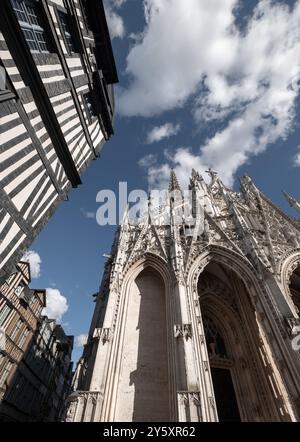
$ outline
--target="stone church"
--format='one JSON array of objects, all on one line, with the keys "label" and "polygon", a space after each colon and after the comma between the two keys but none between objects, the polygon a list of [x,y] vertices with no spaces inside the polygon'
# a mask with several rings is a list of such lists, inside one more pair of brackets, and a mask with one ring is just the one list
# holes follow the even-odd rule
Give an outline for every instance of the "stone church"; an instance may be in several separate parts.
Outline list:
[{"label": "stone church", "polygon": [[[74,376],[74,391],[68,398],[65,421],[146,422],[278,421],[300,421],[300,222],[286,215],[263,194],[247,176],[242,178],[239,193],[226,188],[215,172],[211,171],[208,185],[199,173],[192,171],[189,188],[192,195],[192,216],[196,206],[201,208],[201,216],[186,217],[181,209],[185,201],[174,172],[171,172],[168,197],[165,206],[152,211],[150,201],[147,215],[138,223],[131,223],[127,212],[116,235],[111,254],[108,258],[96,304],[88,339]],[[286,195],[291,205],[300,212],[300,203]],[[161,222],[162,213],[169,212],[169,223]],[[175,199],[172,195],[174,191],[181,196]]]}]

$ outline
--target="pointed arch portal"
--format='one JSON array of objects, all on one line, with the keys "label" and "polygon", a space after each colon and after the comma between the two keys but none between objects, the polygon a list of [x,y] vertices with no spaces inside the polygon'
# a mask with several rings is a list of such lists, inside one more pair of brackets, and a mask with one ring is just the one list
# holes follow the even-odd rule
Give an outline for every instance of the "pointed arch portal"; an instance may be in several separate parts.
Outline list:
[{"label": "pointed arch portal", "polygon": [[254,421],[285,420],[285,414],[283,400],[277,388],[271,366],[261,336],[261,331],[257,315],[252,305],[248,291],[241,278],[230,268],[217,262],[211,261],[200,275],[198,282],[198,294],[208,353],[212,381],[219,421]]},{"label": "pointed arch portal", "polygon": [[115,421],[149,422],[170,421],[169,377],[168,368],[167,331],[165,285],[159,273],[151,267],[147,267],[129,284],[127,311],[122,352],[120,373],[117,390],[117,400],[115,416]]}]

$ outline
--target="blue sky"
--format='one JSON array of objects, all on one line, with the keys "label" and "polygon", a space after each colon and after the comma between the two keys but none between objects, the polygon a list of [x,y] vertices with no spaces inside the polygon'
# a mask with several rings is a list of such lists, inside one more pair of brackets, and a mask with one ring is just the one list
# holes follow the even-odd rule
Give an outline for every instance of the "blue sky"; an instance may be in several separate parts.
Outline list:
[{"label": "blue sky", "polygon": [[[82,178],[83,184],[71,192],[69,201],[62,204],[31,247],[41,258],[40,269],[32,280],[32,287],[59,290],[51,301],[60,303],[59,293],[67,299],[68,307],[61,320],[67,333],[77,336],[87,334],[94,306],[92,295],[98,290],[105,260],[102,253],[109,253],[116,226],[98,226],[94,215],[99,205],[96,201],[96,194],[102,189],[118,190],[119,182],[127,181],[129,190],[165,185],[170,166],[174,167],[180,182],[185,186],[191,166],[202,172],[210,166],[216,169],[226,184],[237,190],[239,175],[248,174],[262,191],[290,215],[298,217],[284,199],[281,193],[284,189],[300,200],[299,175],[300,159],[298,77],[300,78],[300,1],[290,1],[184,0],[105,0],[120,83],[116,92],[117,114],[115,118],[115,135],[104,147],[100,158],[93,162]],[[80,355],[82,347],[75,347],[74,360]]]}]

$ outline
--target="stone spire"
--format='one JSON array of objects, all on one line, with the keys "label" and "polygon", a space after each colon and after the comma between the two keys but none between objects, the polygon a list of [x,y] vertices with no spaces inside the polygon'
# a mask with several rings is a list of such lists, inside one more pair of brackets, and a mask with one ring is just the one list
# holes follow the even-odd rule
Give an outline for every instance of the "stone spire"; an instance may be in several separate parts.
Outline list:
[{"label": "stone spire", "polygon": [[170,176],[169,185],[168,189],[170,193],[171,192],[175,190],[179,190],[181,193],[181,189],[179,184],[175,173],[173,167],[171,170]]},{"label": "stone spire", "polygon": [[300,201],[295,199],[296,198],[291,197],[288,193],[284,192],[283,193],[285,197],[289,203],[290,206],[295,208],[299,213],[300,211]]}]

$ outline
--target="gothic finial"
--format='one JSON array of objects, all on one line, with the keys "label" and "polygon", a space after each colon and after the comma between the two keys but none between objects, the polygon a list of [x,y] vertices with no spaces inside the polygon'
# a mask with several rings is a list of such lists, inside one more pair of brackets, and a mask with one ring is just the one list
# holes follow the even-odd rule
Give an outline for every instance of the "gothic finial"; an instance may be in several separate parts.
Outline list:
[{"label": "gothic finial", "polygon": [[197,177],[198,174],[194,168],[192,168],[192,178]]},{"label": "gothic finial", "polygon": [[283,191],[283,194],[287,200],[290,206],[295,208],[296,210],[300,212],[300,201],[295,199],[296,198],[291,197],[288,193]]},{"label": "gothic finial", "polygon": [[177,190],[181,191],[180,186],[177,179],[176,175],[173,168],[171,170],[169,184],[169,192],[173,192],[171,191]]},{"label": "gothic finial", "polygon": [[200,175],[198,171],[197,171],[193,168],[192,167],[192,171],[191,175],[192,179],[197,180],[201,180],[202,182],[203,178],[202,175]]},{"label": "gothic finial", "polygon": [[251,189],[254,191],[259,192],[255,185],[254,184],[252,180],[249,176],[245,174],[239,179],[241,187],[241,190],[246,193],[248,193]]}]

